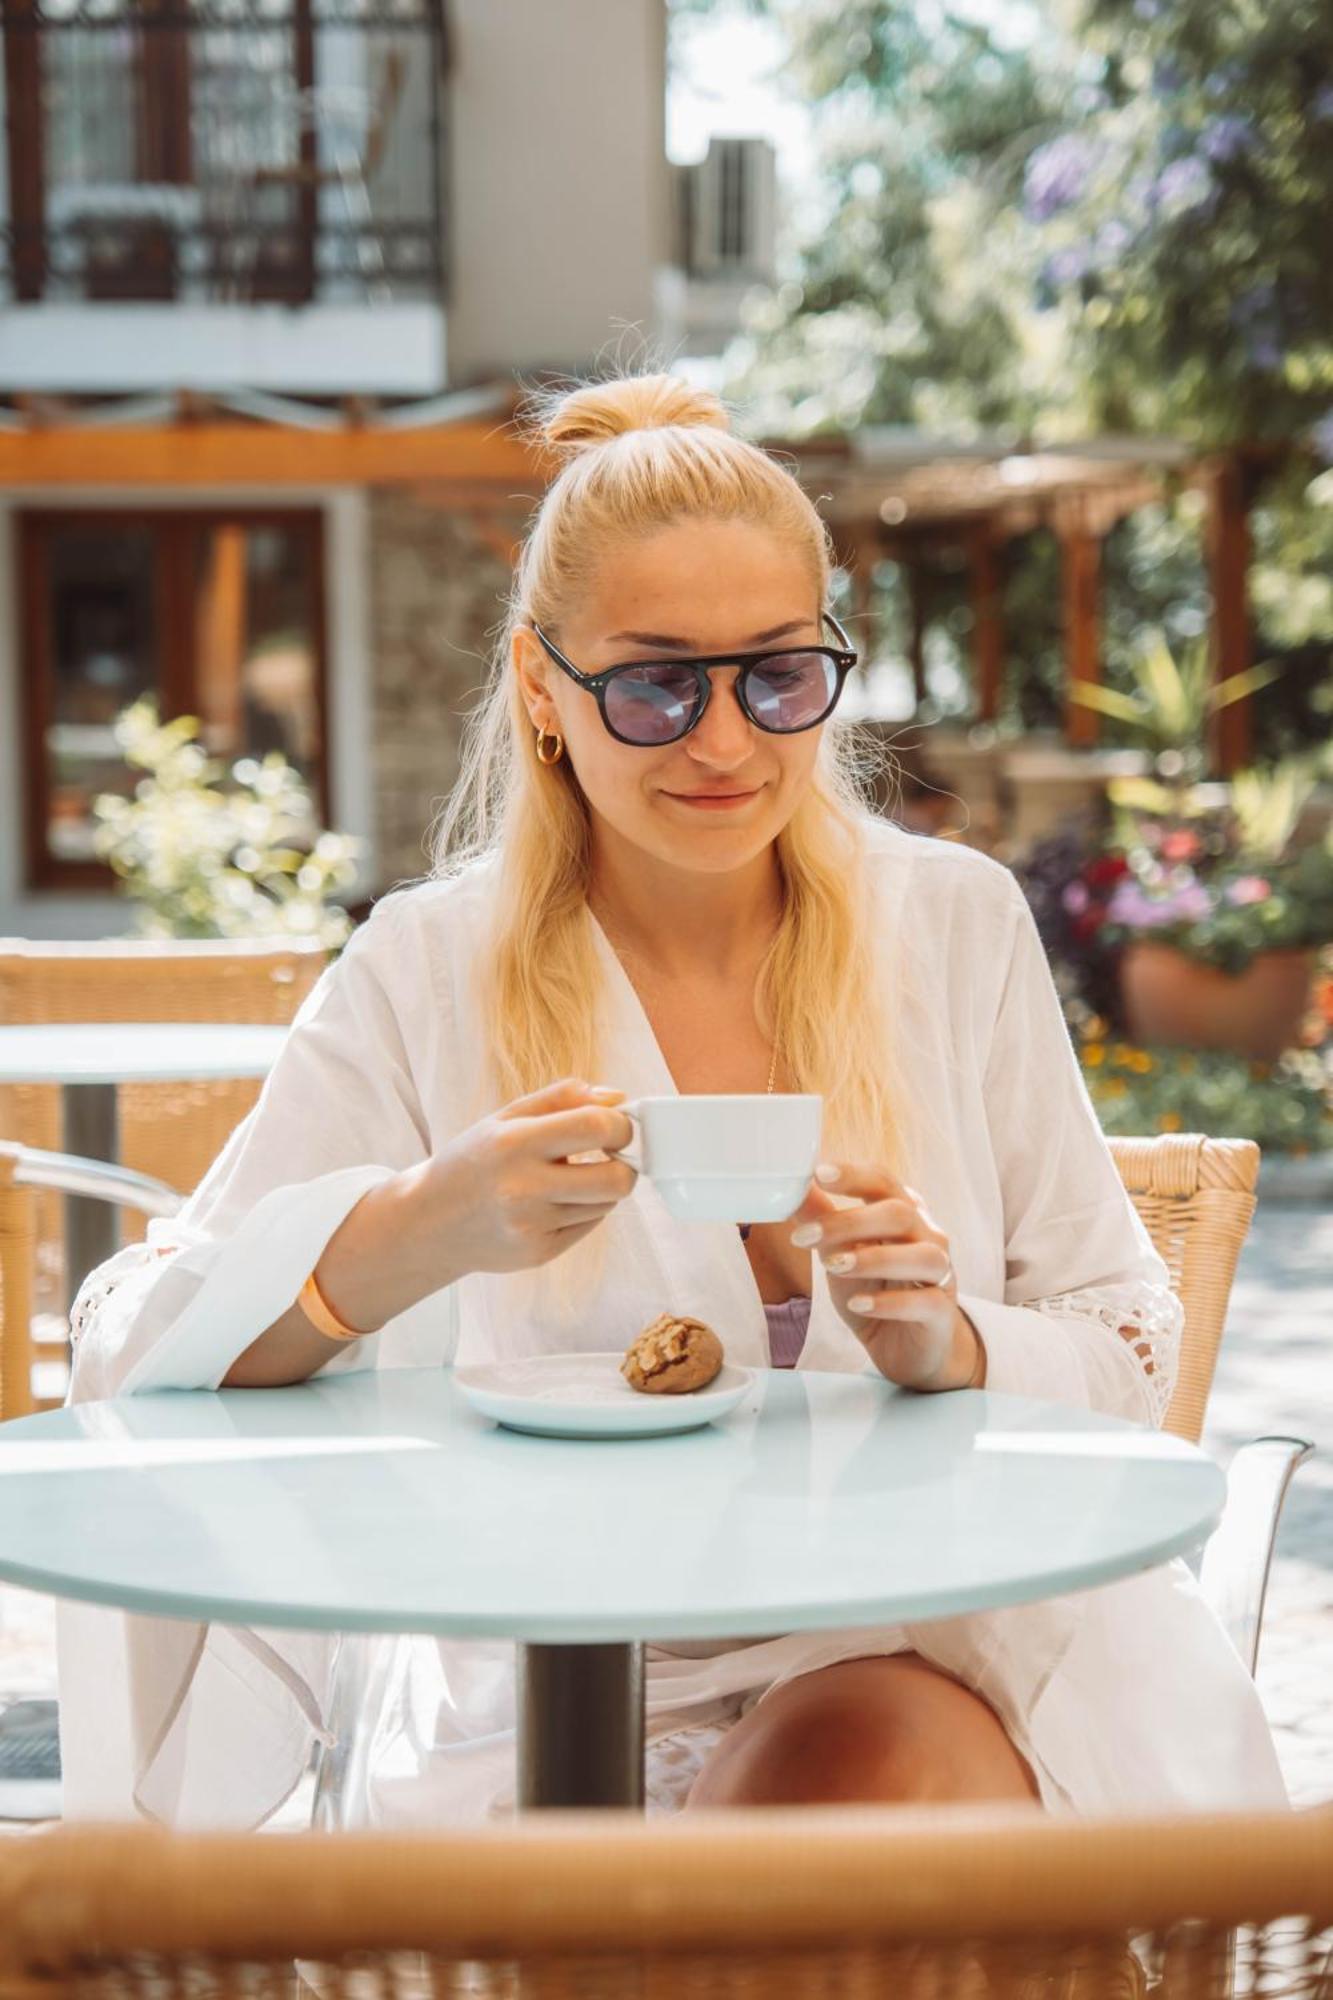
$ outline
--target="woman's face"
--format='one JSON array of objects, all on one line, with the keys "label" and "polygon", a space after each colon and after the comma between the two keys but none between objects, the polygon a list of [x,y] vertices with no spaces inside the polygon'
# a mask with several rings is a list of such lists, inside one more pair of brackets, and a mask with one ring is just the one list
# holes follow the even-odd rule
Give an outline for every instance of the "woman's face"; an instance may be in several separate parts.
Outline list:
[{"label": "woman's face", "polygon": [[[791,817],[812,776],[823,726],[787,736],[762,731],[748,721],[735,698],[736,666],[711,669],[712,694],[701,720],[681,740],[647,749],[620,742],[605,729],[596,699],[548,659],[530,628],[515,634],[514,660],[533,725],[558,732],[593,813],[624,839],[668,864],[712,873],[742,868],[768,846]],[[800,558],[765,529],[743,521],[676,523],[629,546],[607,562],[592,588],[552,636],[566,656],[586,674],[645,659],[678,659],[824,643],[815,581]]]}]

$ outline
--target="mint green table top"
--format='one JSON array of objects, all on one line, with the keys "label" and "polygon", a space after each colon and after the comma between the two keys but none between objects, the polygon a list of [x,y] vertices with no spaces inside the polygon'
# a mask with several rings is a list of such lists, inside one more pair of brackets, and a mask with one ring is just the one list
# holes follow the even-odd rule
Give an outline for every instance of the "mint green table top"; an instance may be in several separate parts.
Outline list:
[{"label": "mint green table top", "polygon": [[350,1374],[272,1391],[168,1392],[56,1411],[0,1426],[0,1578],[59,1595],[171,1616],[273,1626],[483,1635],[555,1643],[747,1636],[934,1617],[1036,1599],[1140,1571],[1199,1544],[1220,1515],[1224,1474],[1196,1447],[1100,1415],[979,1391],[920,1397],[898,1392],[876,1374],[760,1372],[747,1399],[721,1423],[692,1433],[634,1441],[570,1442],[504,1432],[472,1412],[443,1369]]}]

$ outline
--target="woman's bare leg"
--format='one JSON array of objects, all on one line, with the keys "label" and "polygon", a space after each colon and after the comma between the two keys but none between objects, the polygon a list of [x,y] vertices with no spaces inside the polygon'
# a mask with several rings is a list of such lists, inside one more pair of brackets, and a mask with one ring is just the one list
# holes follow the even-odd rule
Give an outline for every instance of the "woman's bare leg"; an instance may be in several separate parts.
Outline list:
[{"label": "woman's bare leg", "polygon": [[731,1728],[709,1756],[690,1790],[687,1808],[820,1803],[997,1800],[1037,1802],[1039,1794],[1033,1775],[988,1703],[960,1683],[912,1653],[847,1660],[801,1676],[775,1690]]}]

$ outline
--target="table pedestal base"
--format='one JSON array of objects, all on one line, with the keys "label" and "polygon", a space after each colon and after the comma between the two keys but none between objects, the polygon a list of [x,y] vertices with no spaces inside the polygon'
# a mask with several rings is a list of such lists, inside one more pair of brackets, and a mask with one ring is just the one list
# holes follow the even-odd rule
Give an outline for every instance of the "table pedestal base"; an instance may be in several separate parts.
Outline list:
[{"label": "table pedestal base", "polygon": [[642,1645],[630,1644],[520,1644],[517,1648],[518,1809],[616,1807],[642,1810],[644,1799],[644,1686]]},{"label": "table pedestal base", "polygon": [[[118,1157],[118,1101],[116,1084],[83,1083],[62,1088],[62,1144],[67,1153],[114,1164]],[[70,1306],[87,1275],[117,1252],[120,1246],[120,1215],[112,1203],[78,1196],[65,1197],[65,1256]]]}]

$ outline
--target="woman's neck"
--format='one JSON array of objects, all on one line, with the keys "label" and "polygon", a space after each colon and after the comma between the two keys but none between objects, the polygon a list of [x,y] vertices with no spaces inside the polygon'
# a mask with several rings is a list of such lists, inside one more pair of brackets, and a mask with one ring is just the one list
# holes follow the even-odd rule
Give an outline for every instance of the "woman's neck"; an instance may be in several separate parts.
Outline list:
[{"label": "woman's neck", "polygon": [[771,846],[741,869],[721,874],[676,868],[617,841],[594,837],[589,905],[613,944],[665,979],[696,976],[701,972],[727,977],[754,971],[771,944],[781,916],[782,896],[776,849]]}]

